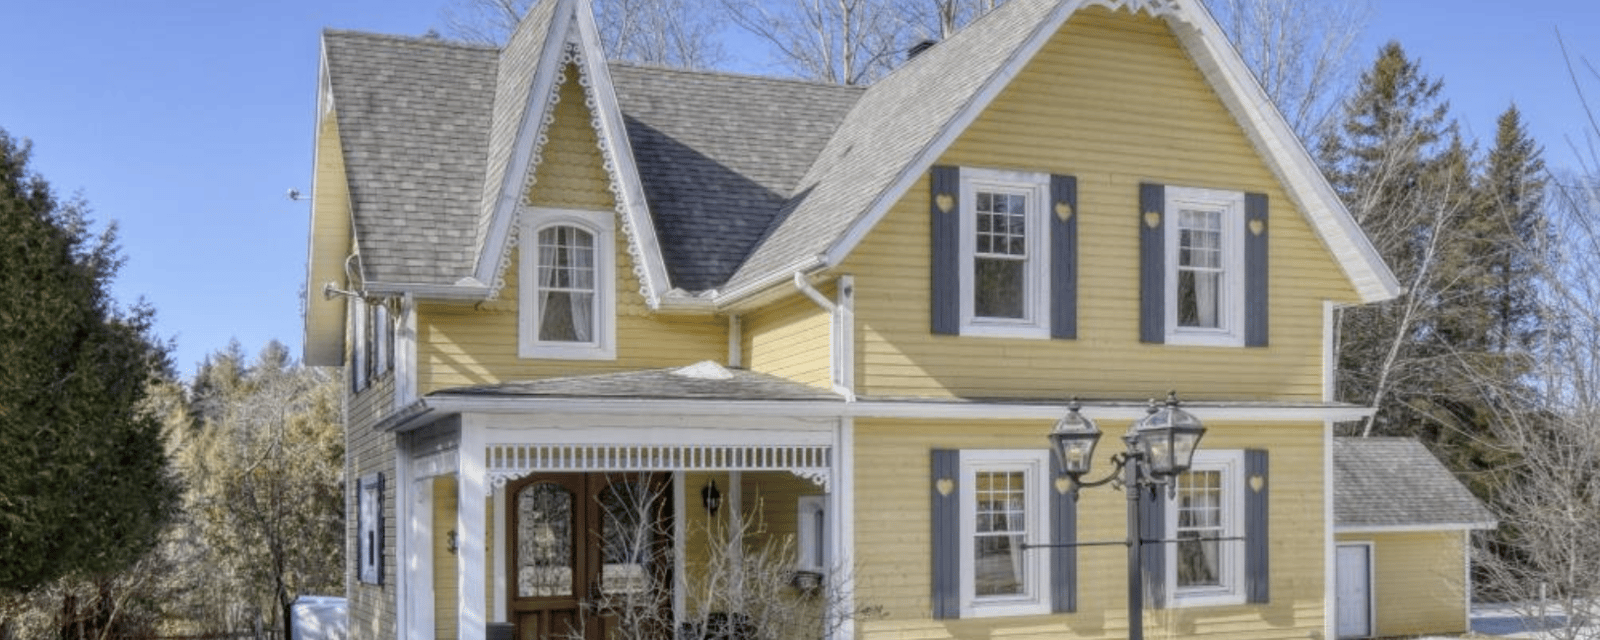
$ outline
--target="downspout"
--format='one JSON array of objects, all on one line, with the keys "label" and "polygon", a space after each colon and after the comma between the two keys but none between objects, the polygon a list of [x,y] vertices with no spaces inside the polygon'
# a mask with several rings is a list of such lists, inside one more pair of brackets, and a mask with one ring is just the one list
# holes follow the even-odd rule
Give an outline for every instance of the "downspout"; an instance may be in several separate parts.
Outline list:
[{"label": "downspout", "polygon": [[792,279],[797,289],[830,314],[830,378],[832,390],[851,402],[857,400],[854,391],[853,276],[841,275],[836,281],[838,302],[830,301],[807,282],[803,272],[796,271]]},{"label": "downspout", "polygon": [[727,366],[731,368],[744,368],[744,363],[742,348],[742,315],[729,315],[728,324]]}]

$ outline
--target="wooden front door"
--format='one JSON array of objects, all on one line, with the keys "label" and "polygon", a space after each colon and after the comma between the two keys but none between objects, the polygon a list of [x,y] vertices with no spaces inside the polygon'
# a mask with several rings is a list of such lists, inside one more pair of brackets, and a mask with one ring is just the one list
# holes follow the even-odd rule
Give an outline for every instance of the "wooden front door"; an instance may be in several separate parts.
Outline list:
[{"label": "wooden front door", "polygon": [[520,640],[606,640],[612,627],[659,628],[664,638],[670,627],[672,557],[668,474],[536,474],[510,484],[507,491],[509,612]]}]

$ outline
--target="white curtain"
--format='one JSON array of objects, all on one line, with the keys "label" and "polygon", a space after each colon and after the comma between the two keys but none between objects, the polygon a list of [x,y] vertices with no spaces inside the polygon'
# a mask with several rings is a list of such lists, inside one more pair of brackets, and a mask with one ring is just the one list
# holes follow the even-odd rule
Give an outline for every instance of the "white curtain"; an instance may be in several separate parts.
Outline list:
[{"label": "white curtain", "polygon": [[539,235],[538,249],[540,313],[539,339],[544,341],[591,342],[593,338],[595,287],[595,248],[592,234],[573,227],[555,227],[542,230]]}]

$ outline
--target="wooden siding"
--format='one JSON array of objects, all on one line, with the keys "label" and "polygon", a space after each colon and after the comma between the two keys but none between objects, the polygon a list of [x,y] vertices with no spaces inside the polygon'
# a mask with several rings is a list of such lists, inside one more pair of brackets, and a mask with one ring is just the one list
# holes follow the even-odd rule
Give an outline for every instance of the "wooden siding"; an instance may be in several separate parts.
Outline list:
[{"label": "wooden siding", "polygon": [[1462,531],[1424,531],[1362,534],[1354,533],[1336,535],[1336,542],[1372,542],[1373,596],[1376,609],[1376,636],[1458,633],[1466,631],[1467,610],[1464,535]]},{"label": "wooden siding", "polygon": [[[1023,397],[1040,396],[1142,397],[1175,388],[1190,398],[1321,400],[1323,389],[1323,300],[1354,302],[1355,293],[1337,265],[1162,21],[1094,7],[1074,16],[936,163],[1076,175],[1079,187],[1078,338],[1073,341],[934,336],[929,330],[929,186],[924,175],[836,271],[857,277],[858,392],[867,395]],[[1266,193],[1270,200],[1270,347],[1257,349],[1147,345],[1139,342],[1138,194],[1141,181]]]},{"label": "wooden siding", "polygon": [[[1126,638],[1126,555],[1123,547],[1084,547],[1079,551],[1078,613],[1023,617],[940,620],[931,619],[931,542],[928,506],[930,450],[937,449],[1043,449],[1050,421],[952,421],[857,420],[855,468],[856,525],[858,605],[883,607],[885,618],[860,624],[861,638],[930,639],[959,638]],[[1271,604],[1145,611],[1145,621],[1149,637],[1274,638],[1319,637],[1324,625],[1324,503],[1323,424],[1212,424],[1201,446],[1207,450],[1257,448],[1269,450],[1271,491],[1270,520]],[[1125,539],[1125,499],[1122,493],[1106,488],[1084,490],[1079,506],[1080,542]],[[1107,438],[1096,460],[1097,476],[1107,471],[1115,439]],[[1108,434],[1120,433],[1127,425],[1101,423]],[[1043,571],[1047,558],[1041,553],[1030,565]]]},{"label": "wooden siding", "polygon": [[[747,315],[742,319],[744,363],[748,369],[787,378],[802,383],[826,389],[831,388],[831,315],[807,297],[797,293]],[[832,283],[818,289],[824,296],[833,297]]]},{"label": "wooden siding", "polygon": [[[710,316],[662,316],[650,314],[642,296],[629,251],[627,238],[620,217],[615,223],[616,281],[616,360],[560,360],[519,358],[517,286],[520,260],[516,250],[505,260],[504,283],[499,299],[470,305],[427,302],[418,305],[418,386],[421,394],[452,387],[496,383],[513,379],[528,379],[687,365],[703,360],[725,361],[727,336],[725,320]],[[610,184],[575,69],[569,68],[534,181],[530,184],[526,200],[531,205],[615,212]]]},{"label": "wooden siding", "polygon": [[[376,431],[372,427],[380,417],[390,411],[393,403],[394,377],[390,374],[382,376],[361,393],[350,395],[346,376],[348,407],[346,423],[346,513],[352,515],[346,518],[345,582],[348,605],[349,637],[353,640],[373,640],[394,638],[396,634],[396,585],[400,577],[396,560],[395,498],[398,490],[395,474],[395,439],[394,434]],[[379,585],[363,583],[358,579],[357,518],[357,480],[373,473],[382,473],[384,478],[383,513],[384,520],[383,567],[383,583]]]},{"label": "wooden siding", "polygon": [[[458,484],[454,476],[443,476],[431,479],[432,503],[432,541],[434,623],[436,640],[456,640],[458,635],[459,555],[449,552],[446,541],[450,532],[455,530],[458,510]],[[493,570],[485,572],[492,581]]]},{"label": "wooden siding", "polygon": [[352,230],[348,183],[336,116],[330,114],[323,119],[317,138],[314,199],[312,203],[311,238],[308,292],[306,299],[306,340],[304,359],[308,365],[329,366],[341,364],[343,324],[348,305],[347,299],[341,296],[326,301],[321,294],[321,287],[330,282],[346,288],[344,262],[352,244]]}]

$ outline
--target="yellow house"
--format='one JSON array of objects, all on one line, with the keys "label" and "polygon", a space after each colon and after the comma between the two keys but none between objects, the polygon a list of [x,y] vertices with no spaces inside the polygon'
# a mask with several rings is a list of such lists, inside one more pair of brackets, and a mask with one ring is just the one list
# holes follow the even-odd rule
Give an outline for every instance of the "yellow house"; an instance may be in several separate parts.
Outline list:
[{"label": "yellow house", "polygon": [[[1333,424],[1370,411],[1331,401],[1333,310],[1395,297],[1396,282],[1198,0],[1011,0],[867,88],[607,63],[588,0],[538,2],[503,49],[333,30],[323,35],[305,361],[347,367],[348,605],[352,638],[636,637],[1123,638],[1130,634],[1129,573],[1145,584],[1136,604],[1149,637],[1334,638]],[[1160,490],[1141,492],[1143,566],[1128,570],[1124,495],[1106,488],[1073,492],[1045,438],[1073,400],[1109,433],[1129,427],[1171,389],[1207,427],[1192,468]],[[1113,467],[1109,445],[1095,456],[1096,477]]]}]

